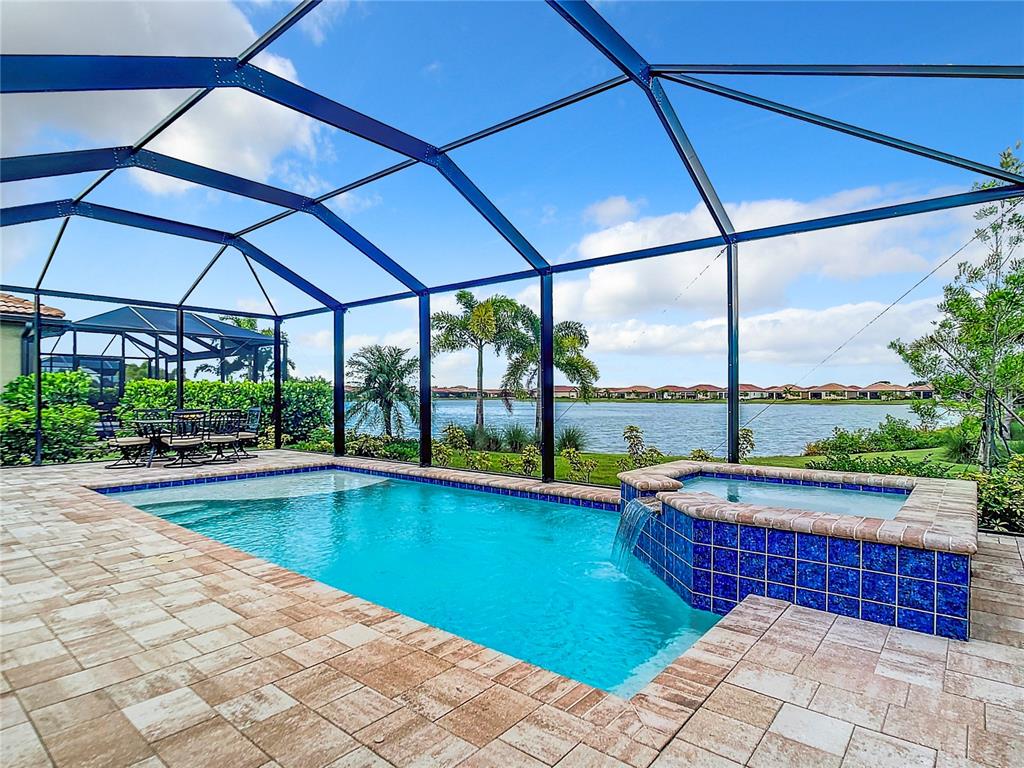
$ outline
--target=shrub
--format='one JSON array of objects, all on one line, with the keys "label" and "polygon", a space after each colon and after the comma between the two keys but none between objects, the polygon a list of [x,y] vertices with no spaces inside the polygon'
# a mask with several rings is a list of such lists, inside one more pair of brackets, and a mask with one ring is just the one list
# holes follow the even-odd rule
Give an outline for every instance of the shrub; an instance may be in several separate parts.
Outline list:
[{"label": "shrub", "polygon": [[662,463],[665,457],[659,449],[653,446],[646,446],[642,429],[634,425],[628,425],[623,432],[623,437],[627,444],[628,450],[628,456],[617,463],[621,472]]},{"label": "shrub", "polygon": [[973,463],[977,457],[978,445],[980,438],[980,424],[965,420],[960,424],[947,430],[943,434],[943,444],[946,457],[951,461],[958,463]]},{"label": "shrub", "polygon": [[560,452],[566,460],[569,466],[568,479],[573,482],[590,482],[593,472],[597,469],[598,463],[596,459],[592,458],[585,458],[576,448],[567,448]]},{"label": "shrub", "polygon": [[[42,458],[45,463],[62,463],[86,458],[100,449],[96,429],[98,414],[92,407],[85,405],[70,405],[60,404],[42,409]],[[26,410],[0,404],[0,463],[7,465],[29,464],[35,459],[35,410]]]},{"label": "shrub", "polygon": [[470,443],[476,450],[483,451],[501,451],[503,446],[502,443],[502,436],[499,430],[493,427],[485,427],[479,430],[474,427],[470,432],[471,436]]},{"label": "shrub", "polygon": [[491,467],[490,455],[483,452],[468,452],[465,459],[466,468],[477,471],[489,471]]},{"label": "shrub", "polygon": [[465,429],[459,425],[450,422],[443,428],[442,432],[445,444],[450,448],[453,453],[462,454],[466,453],[469,449],[470,445],[470,441]]},{"label": "shrub", "polygon": [[[82,371],[43,373],[41,386],[42,402],[43,406],[62,405],[77,406],[88,405],[89,393],[93,386],[92,379],[88,374]],[[30,374],[18,376],[8,382],[0,396],[0,400],[4,405],[23,410],[35,410],[35,376]]]},{"label": "shrub", "polygon": [[938,447],[944,439],[944,431],[913,427],[908,420],[899,419],[890,415],[874,429],[866,428],[851,430],[835,427],[832,437],[808,443],[804,451],[805,455],[847,454],[873,452],[883,452]]},{"label": "shrub", "polygon": [[523,475],[533,476],[537,473],[541,462],[541,454],[538,448],[533,445],[529,445],[524,448],[521,457],[521,466]]},{"label": "shrub", "polygon": [[963,478],[975,481],[978,485],[978,507],[980,528],[1003,533],[1024,533],[1024,455],[1014,455],[1009,461],[1006,467],[988,474],[977,472],[963,474]]},{"label": "shrub", "polygon": [[500,471],[505,473],[514,474],[524,474],[523,463],[519,456],[507,454],[501,454],[498,458]]},{"label": "shrub", "polygon": [[453,454],[449,446],[442,441],[434,440],[432,443],[432,453],[433,463],[438,466],[447,467],[451,466]]},{"label": "shrub", "polygon": [[902,456],[878,457],[864,457],[847,454],[828,454],[821,459],[808,462],[807,467],[811,469],[850,472],[941,478],[949,477],[951,470],[926,458],[918,460]]},{"label": "shrub", "polygon": [[567,450],[583,451],[588,441],[587,435],[584,429],[576,425],[570,425],[562,428],[559,432],[556,439],[556,452],[563,453]]},{"label": "shrub", "polygon": [[741,461],[753,452],[755,445],[753,430],[744,426],[739,431],[738,454]]},{"label": "shrub", "polygon": [[690,452],[687,458],[692,461],[703,462],[710,462],[715,461],[715,457],[709,452],[703,449],[695,449]]},{"label": "shrub", "polygon": [[521,424],[517,423],[511,423],[503,430],[503,448],[508,451],[514,453],[519,453],[527,446],[536,442],[533,434],[528,428]]}]

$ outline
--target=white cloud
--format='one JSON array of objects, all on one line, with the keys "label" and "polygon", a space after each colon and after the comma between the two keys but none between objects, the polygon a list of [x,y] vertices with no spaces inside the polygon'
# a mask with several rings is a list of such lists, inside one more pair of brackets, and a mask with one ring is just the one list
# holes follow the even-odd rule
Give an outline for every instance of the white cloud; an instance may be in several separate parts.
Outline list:
[{"label": "white cloud", "polygon": [[269,313],[271,310],[265,298],[261,297],[257,298],[253,297],[242,297],[237,299],[235,303],[237,308],[243,311],[261,313]]},{"label": "white cloud", "polygon": [[334,336],[333,329],[321,329],[314,332],[302,334],[298,338],[298,346],[321,350],[332,349]]},{"label": "white cloud", "polygon": [[[227,0],[200,2],[13,2],[4,4],[4,20],[0,40],[6,53],[123,54],[217,56],[236,55],[258,36],[241,11]],[[309,159],[316,158],[321,131],[315,121],[238,89],[218,89],[200,102],[149,145],[153,150],[264,182],[271,176],[278,157],[289,150]],[[2,141],[4,155],[17,154],[27,146],[46,151],[131,143],[188,96],[189,91],[118,92],[51,94],[18,94],[5,96]],[[133,170],[132,177],[151,193],[162,194],[180,192],[192,186],[165,176]],[[297,81],[295,68],[288,59],[264,52],[253,63],[290,80]]]},{"label": "white cloud", "polygon": [[342,216],[351,216],[381,204],[384,200],[378,192],[362,192],[354,190],[342,194],[328,200],[326,204]]},{"label": "white cloud", "polygon": [[645,199],[630,200],[624,196],[619,195],[609,197],[603,200],[593,203],[584,210],[583,215],[584,220],[594,223],[602,227],[610,227],[634,218],[645,203]]},{"label": "white cloud", "polygon": [[298,27],[316,46],[320,46],[326,39],[327,34],[337,21],[346,14],[350,6],[349,0],[326,0],[308,14],[299,22]]},{"label": "white cloud", "polygon": [[435,76],[440,74],[443,68],[443,63],[435,59],[423,67],[421,71],[424,75],[431,76]]},{"label": "white cloud", "polygon": [[[796,281],[809,278],[852,282],[880,275],[903,273],[923,274],[968,239],[972,228],[971,211],[964,209],[942,213],[900,218],[747,243],[739,245],[741,306],[745,312],[785,306],[795,300],[790,294]],[[723,311],[726,260],[719,258],[696,282],[690,285],[720,249],[710,249],[592,269],[580,277],[564,277],[555,282],[555,314],[583,320],[622,319],[669,307],[714,315]],[[586,235],[577,245],[578,256],[588,258],[708,236],[711,221],[702,205],[689,211],[639,219]],[[787,200],[765,200],[726,205],[735,220],[750,228],[819,217],[840,211],[882,205],[893,201],[883,190],[862,188],[807,202]]]}]

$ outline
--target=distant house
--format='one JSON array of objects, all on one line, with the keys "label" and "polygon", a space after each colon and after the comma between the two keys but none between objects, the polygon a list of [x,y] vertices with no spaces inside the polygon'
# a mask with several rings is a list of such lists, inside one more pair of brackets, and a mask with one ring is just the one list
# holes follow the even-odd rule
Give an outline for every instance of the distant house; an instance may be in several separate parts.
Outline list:
[{"label": "distant house", "polygon": [[826,400],[853,399],[857,398],[861,388],[854,386],[847,386],[832,382],[827,384],[808,387],[808,399],[813,400]]},{"label": "distant house", "polygon": [[683,399],[689,388],[676,385],[664,385],[656,388],[656,398],[664,400],[670,400]]},{"label": "distant house", "polygon": [[906,387],[910,396],[919,399],[930,399],[934,398],[934,389],[932,385],[925,383],[927,384],[919,384]]},{"label": "distant house", "polygon": [[[31,325],[34,315],[34,302],[6,293],[0,293],[0,389],[17,376],[33,371],[34,365],[30,351],[31,343]],[[41,316],[59,320],[65,317],[64,311],[41,303],[40,310]]]},{"label": "distant house", "polygon": [[699,384],[686,388],[692,392],[692,399],[701,400],[715,399],[724,397],[727,391],[726,388],[710,384]]},{"label": "distant house", "polygon": [[794,384],[785,384],[783,385],[776,385],[766,388],[769,398],[775,400],[791,400],[808,399],[808,389]]},{"label": "distant house", "polygon": [[625,387],[614,387],[603,390],[604,396],[609,398],[616,399],[636,400],[637,399],[654,399],[657,395],[656,390],[651,387],[643,385],[633,385]]},{"label": "distant house", "polygon": [[432,388],[432,393],[435,398],[460,398],[475,397],[477,390],[461,385],[449,387],[436,387]]},{"label": "distant house", "polygon": [[863,398],[868,399],[880,399],[880,400],[905,398],[910,396],[910,389],[907,387],[893,384],[887,381],[878,381],[860,389]]},{"label": "distant house", "polygon": [[574,386],[566,385],[554,385],[554,396],[564,398],[577,399],[579,396],[579,388]]},{"label": "distant house", "polygon": [[744,400],[765,399],[771,398],[771,394],[768,389],[761,387],[757,385],[741,383],[739,387],[739,397]]}]

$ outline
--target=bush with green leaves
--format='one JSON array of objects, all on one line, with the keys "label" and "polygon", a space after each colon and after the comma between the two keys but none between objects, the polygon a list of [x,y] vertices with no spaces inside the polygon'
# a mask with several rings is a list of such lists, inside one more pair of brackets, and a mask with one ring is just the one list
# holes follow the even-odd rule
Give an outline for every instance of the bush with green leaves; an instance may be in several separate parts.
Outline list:
[{"label": "bush with green leaves", "polygon": [[502,434],[503,448],[512,453],[519,453],[528,445],[537,443],[534,434],[525,426],[519,423],[513,422],[505,427]]},{"label": "bush with green leaves", "polygon": [[960,424],[943,431],[943,444],[945,456],[951,461],[966,464],[974,462],[977,458],[979,443],[981,435],[981,425],[978,420],[969,418],[963,420]]},{"label": "bush with green leaves", "polygon": [[803,455],[848,454],[874,452],[884,452],[938,447],[943,443],[945,430],[937,430],[914,427],[907,420],[888,415],[875,429],[867,428],[850,430],[840,427],[834,428],[832,437],[808,443]]},{"label": "bush with green leaves", "polygon": [[738,451],[740,462],[754,451],[755,445],[754,434],[753,430],[747,427],[742,427],[739,431]]},{"label": "bush with green leaves", "polygon": [[979,528],[1004,533],[1024,533],[1024,455],[1014,455],[1004,468],[997,469],[988,474],[981,472],[964,473],[963,478],[976,482],[978,486],[978,500]]},{"label": "bush with green leaves", "polygon": [[[43,407],[41,413],[42,435],[42,460],[46,463],[61,463],[87,459],[104,451],[97,434],[98,412],[87,404],[92,381],[89,375],[80,371],[43,373],[41,384]],[[21,375],[8,382],[0,396],[0,465],[30,464],[35,458],[35,375]]]},{"label": "bush with green leaves", "polygon": [[618,466],[621,471],[628,471],[665,462],[665,455],[656,446],[646,446],[643,431],[639,426],[629,425],[624,428],[623,437],[627,444],[628,456],[618,461]]},{"label": "bush with green leaves", "polygon": [[584,429],[577,425],[569,425],[561,428],[556,438],[556,451],[561,454],[569,448],[578,452],[584,450],[588,441],[587,435]]},{"label": "bush with green leaves", "polygon": [[452,450],[445,442],[434,440],[432,443],[432,457],[434,465],[444,467],[450,467],[452,462],[453,456]]},{"label": "bush with green leaves", "polygon": [[491,468],[491,459],[488,453],[483,452],[469,451],[465,457],[465,465],[467,469],[478,471],[489,471]]},{"label": "bush with green leaves", "polygon": [[522,474],[529,476],[534,476],[538,472],[541,462],[541,454],[538,448],[533,445],[528,445],[523,450],[521,456],[521,464]]},{"label": "bush with green leaves", "polygon": [[711,462],[716,460],[714,456],[708,451],[704,449],[693,449],[687,457],[690,461],[703,462]]},{"label": "bush with green leaves", "polygon": [[[89,393],[93,386],[93,380],[87,373],[80,371],[68,371],[66,372],[44,372],[42,376],[41,391],[43,407],[62,405],[75,406],[88,405]],[[10,407],[22,410],[35,410],[35,376],[30,374],[18,376],[8,382],[0,396],[0,402]]]},{"label": "bush with green leaves", "polygon": [[464,454],[469,451],[470,444],[470,440],[464,428],[457,424],[450,422],[442,429],[443,439],[445,443],[451,450],[454,454]]},{"label": "bush with green leaves", "polygon": [[807,467],[811,469],[834,471],[940,478],[948,478],[951,473],[950,468],[926,459],[913,459],[905,456],[865,457],[848,454],[829,454],[819,459],[808,462]]},{"label": "bush with green leaves", "polygon": [[499,470],[504,473],[511,474],[524,474],[522,458],[511,454],[501,454],[498,456]]},{"label": "bush with green leaves", "polygon": [[561,451],[561,455],[566,461],[569,466],[569,470],[567,475],[567,479],[572,482],[590,482],[593,472],[598,468],[598,460],[586,457],[578,450],[574,448],[567,448]]}]

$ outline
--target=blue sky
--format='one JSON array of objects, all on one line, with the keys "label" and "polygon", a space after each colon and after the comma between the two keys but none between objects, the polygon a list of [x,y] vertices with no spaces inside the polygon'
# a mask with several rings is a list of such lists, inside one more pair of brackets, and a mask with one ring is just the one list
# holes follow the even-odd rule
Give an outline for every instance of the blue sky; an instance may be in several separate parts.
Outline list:
[{"label": "blue sky", "polygon": [[[426,3],[326,2],[255,62],[438,145],[616,75],[615,69],[544,3]],[[454,152],[453,157],[549,261],[559,262],[709,235],[714,227],[641,92],[629,85]],[[609,3],[597,7],[651,62],[924,63],[1020,64],[1024,59],[1024,7],[1018,3]],[[741,251],[743,379],[763,384],[798,382],[813,365],[971,236],[970,211],[957,211],[747,245]],[[670,84],[665,87],[739,229],[968,189],[976,178],[966,172]],[[698,252],[558,277],[555,315],[587,322],[604,384],[724,382],[723,267],[715,252]],[[718,82],[985,162],[1024,135],[1024,88],[1019,81],[717,77]],[[397,155],[243,93],[218,90],[150,145],[152,149],[308,194],[318,194],[390,165]],[[4,52],[235,55],[286,11],[278,2],[4,3]],[[429,285],[525,268],[523,260],[432,170],[417,166],[333,201],[334,210]],[[216,249],[204,244],[79,219],[73,220],[45,283],[47,287],[177,301]],[[141,93],[4,96],[0,132],[4,156],[131,143],[186,94]],[[344,301],[390,293],[401,286],[309,216],[296,215],[250,235],[255,244]],[[278,211],[273,206],[195,188],[140,171],[121,171],[89,200],[234,231]],[[885,347],[887,340],[927,330],[947,267],[804,383],[906,381],[909,373]],[[55,221],[3,231],[3,283],[33,285],[57,228]],[[350,312],[347,347],[373,342],[415,345],[415,307],[406,302]],[[237,253],[229,252],[195,291],[195,303],[262,310],[266,303]],[[287,324],[300,374],[330,373],[330,320],[325,316]],[[3,185],[4,205],[74,196],[91,180],[88,175]],[[467,355],[448,355],[435,361],[436,384],[470,383],[472,367]],[[310,300],[261,269],[275,307],[283,313],[312,306]],[[522,282],[493,289],[536,303],[537,286]],[[105,309],[54,299],[74,318]],[[501,362],[488,361],[488,383],[500,377]]]}]

